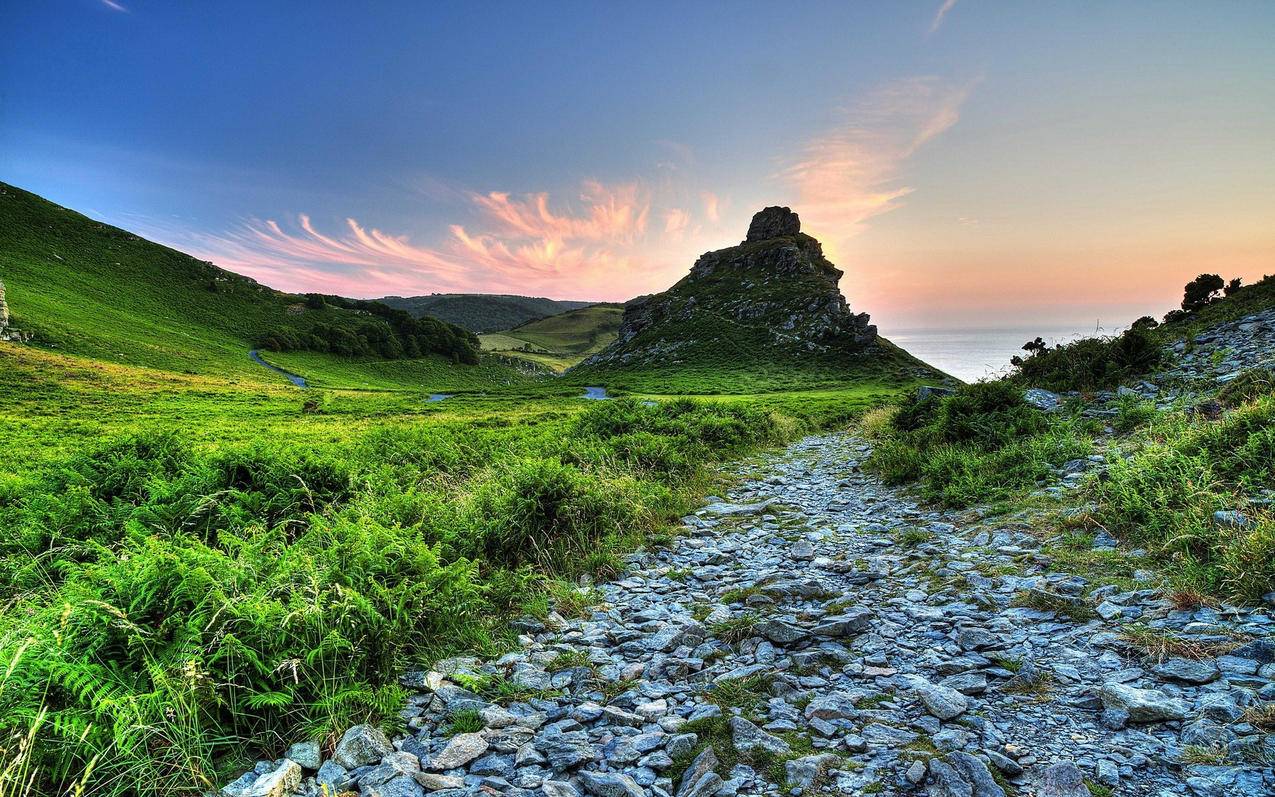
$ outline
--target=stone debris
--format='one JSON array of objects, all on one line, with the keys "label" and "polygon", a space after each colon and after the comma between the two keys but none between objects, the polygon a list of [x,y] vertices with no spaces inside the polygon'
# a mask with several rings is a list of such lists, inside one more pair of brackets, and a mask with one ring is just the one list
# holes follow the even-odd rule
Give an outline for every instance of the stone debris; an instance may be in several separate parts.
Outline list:
[{"label": "stone debris", "polygon": [[[689,532],[670,548],[635,553],[617,581],[597,586],[603,599],[585,619],[520,620],[522,648],[492,661],[453,659],[402,679],[414,693],[401,713],[409,731],[392,740],[368,725],[345,732],[330,760],[320,761],[317,746],[297,743],[281,761],[265,762],[222,790],[223,797],[356,793],[361,797],[479,797],[732,797],[736,795],[927,794],[936,797],[1003,797],[1008,783],[1020,794],[1084,797],[1091,782],[1125,795],[1254,797],[1275,793],[1275,736],[1245,720],[1249,710],[1275,701],[1275,621],[1269,609],[1220,605],[1181,610],[1153,586],[1124,591],[1052,568],[1024,515],[932,511],[859,471],[869,445],[846,434],[811,437],[759,460],[755,476],[686,521]],[[1216,657],[1148,659],[1121,634],[1132,623],[1200,645],[1241,640]],[[522,700],[502,703],[464,686],[503,677],[529,692]],[[449,736],[450,719],[461,710],[478,717],[483,728]],[[920,546],[896,545],[895,535],[919,528],[930,534]],[[551,663],[567,652],[590,664],[558,670]],[[1097,613],[1043,611],[1041,600]]]}]

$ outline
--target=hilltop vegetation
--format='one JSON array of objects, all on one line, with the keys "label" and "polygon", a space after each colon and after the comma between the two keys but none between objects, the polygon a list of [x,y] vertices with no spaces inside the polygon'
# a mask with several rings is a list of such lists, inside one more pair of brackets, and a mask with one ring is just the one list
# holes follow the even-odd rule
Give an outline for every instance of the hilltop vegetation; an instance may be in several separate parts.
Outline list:
[{"label": "hilltop vegetation", "polygon": [[555,370],[564,370],[608,346],[617,336],[623,313],[622,305],[604,303],[569,311],[527,323],[512,329],[481,335],[480,339],[483,349],[521,358],[544,365]]},{"label": "hilltop vegetation", "polygon": [[570,371],[569,378],[624,390],[676,393],[746,392],[831,386],[866,381],[904,383],[920,379],[946,379],[943,375],[878,336],[866,313],[853,314],[837,287],[842,273],[824,258],[819,241],[800,232],[799,218],[787,208],[771,207],[755,215],[744,243],[702,255],[684,278],[662,293],[641,297],[626,304],[617,340]]},{"label": "hilltop vegetation", "polygon": [[476,333],[483,333],[511,329],[542,318],[589,306],[594,303],[583,301],[557,300],[538,297],[490,294],[433,294],[413,297],[388,296],[378,300],[388,306],[403,310],[418,318],[427,316],[439,319]]},{"label": "hilltop vegetation", "polygon": [[249,348],[314,350],[367,359],[423,358],[428,362],[477,363],[479,343],[472,333],[432,319],[419,321],[382,305],[328,297],[290,295],[68,210],[12,186],[0,184],[0,278],[6,285],[14,326],[35,333],[35,345],[105,361],[180,372],[264,379],[270,375],[247,358]]}]

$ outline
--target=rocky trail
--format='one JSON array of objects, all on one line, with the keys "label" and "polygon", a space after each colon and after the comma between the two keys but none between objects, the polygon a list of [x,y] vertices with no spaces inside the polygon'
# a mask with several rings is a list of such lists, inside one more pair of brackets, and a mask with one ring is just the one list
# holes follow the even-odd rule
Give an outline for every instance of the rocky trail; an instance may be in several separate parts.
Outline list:
[{"label": "rocky trail", "polygon": [[[869,448],[851,435],[814,436],[752,463],[748,479],[685,521],[686,531],[671,547],[635,555],[620,580],[596,588],[599,602],[573,619],[523,620],[520,650],[490,662],[457,658],[403,680],[418,691],[404,711],[409,733],[392,740],[368,725],[349,729],[326,762],[315,744],[296,745],[288,759],[263,763],[222,792],[229,797],[354,792],[371,797],[486,794],[608,797],[813,794],[926,794],[943,797],[1138,795],[1220,797],[1275,794],[1269,701],[1275,700],[1275,625],[1270,610],[1228,607],[1178,610],[1153,585],[1153,573],[1135,572],[1147,588],[1121,592],[1050,568],[1024,517],[988,517],[976,510],[954,515],[928,510],[857,469]],[[1132,627],[1168,651],[1153,658],[1129,636]]]}]

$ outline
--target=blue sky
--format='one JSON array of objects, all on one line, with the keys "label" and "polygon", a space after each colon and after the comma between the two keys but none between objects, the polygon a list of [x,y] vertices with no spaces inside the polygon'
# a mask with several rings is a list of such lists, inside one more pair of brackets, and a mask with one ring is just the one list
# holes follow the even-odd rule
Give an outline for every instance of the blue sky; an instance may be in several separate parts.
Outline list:
[{"label": "blue sky", "polygon": [[1275,3],[995,3],[976,0],[861,3],[181,3],[138,0],[49,0],[0,8],[0,179],[289,290],[324,290],[362,296],[456,290],[613,299],[661,289],[681,276],[700,252],[738,242],[752,212],[767,204],[791,204],[847,275],[841,284],[851,303],[889,326],[1117,322],[1170,307],[1186,280],[1203,270],[1255,279],[1275,265]]}]

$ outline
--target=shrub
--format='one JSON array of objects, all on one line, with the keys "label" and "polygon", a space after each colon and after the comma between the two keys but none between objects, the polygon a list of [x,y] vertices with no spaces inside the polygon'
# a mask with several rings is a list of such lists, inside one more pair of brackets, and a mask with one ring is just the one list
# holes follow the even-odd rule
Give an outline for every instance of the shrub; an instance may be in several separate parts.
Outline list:
[{"label": "shrub", "polygon": [[1119,336],[1104,338],[1087,338],[1061,345],[1018,361],[1015,381],[1056,391],[1090,391],[1110,388],[1123,381],[1150,372],[1160,365],[1163,355],[1158,338],[1147,323],[1133,326]]}]

